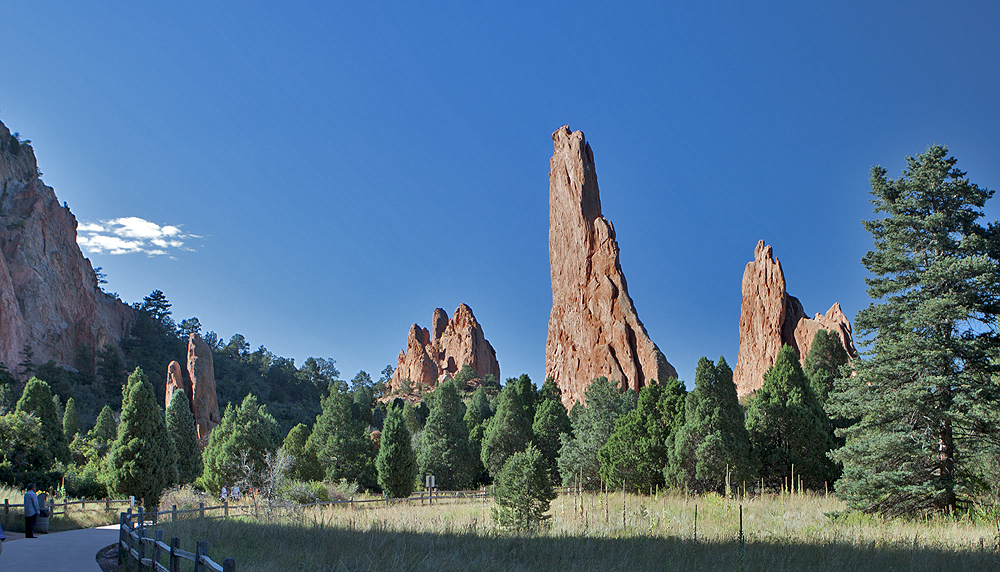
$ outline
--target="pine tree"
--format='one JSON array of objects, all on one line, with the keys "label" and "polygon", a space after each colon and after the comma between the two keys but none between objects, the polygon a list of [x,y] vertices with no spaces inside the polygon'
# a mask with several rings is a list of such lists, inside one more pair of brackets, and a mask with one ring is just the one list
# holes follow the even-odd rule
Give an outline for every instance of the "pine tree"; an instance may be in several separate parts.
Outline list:
[{"label": "pine tree", "polygon": [[[229,486],[243,480],[249,481],[251,486],[262,486],[261,474],[266,465],[266,455],[275,453],[281,440],[278,424],[265,405],[259,405],[255,395],[249,393],[240,405],[231,402],[226,408],[221,424],[213,429],[209,436],[209,441],[202,455],[204,469],[199,483],[213,493],[218,493],[222,486]],[[251,469],[249,475],[244,469]]]},{"label": "pine tree", "polygon": [[519,530],[532,530],[549,517],[545,514],[549,509],[551,501],[556,498],[542,453],[530,443],[526,449],[511,456],[505,463],[495,480],[494,492],[495,504],[490,513],[501,527]]},{"label": "pine tree", "polygon": [[461,403],[454,382],[449,380],[438,385],[433,394],[433,404],[421,437],[417,455],[418,474],[425,476],[434,474],[438,488],[446,490],[460,490],[472,485],[474,477],[479,473],[479,461],[473,456],[468,440],[468,434],[461,409]]},{"label": "pine tree", "polygon": [[557,462],[563,436],[571,437],[572,431],[572,426],[566,409],[558,399],[547,398],[542,400],[534,419],[532,426],[533,441],[544,459],[551,478],[554,484],[560,484],[562,481]]},{"label": "pine tree", "polygon": [[751,399],[746,423],[752,447],[758,461],[759,475],[769,487],[784,487],[785,479],[794,478],[796,482],[788,483],[794,488],[800,476],[805,488],[824,489],[824,484],[836,478],[836,468],[827,455],[834,445],[831,425],[807,380],[793,348],[785,344],[778,354],[773,364],[764,375],[762,387],[756,391]]},{"label": "pine tree", "polygon": [[413,491],[417,472],[416,455],[412,447],[410,433],[407,428],[400,409],[392,408],[388,413],[382,434],[380,447],[376,460],[379,484],[385,493],[391,498],[408,498]]},{"label": "pine tree", "polygon": [[184,390],[175,390],[169,401],[166,413],[166,427],[171,440],[174,444],[177,454],[178,484],[182,485],[194,482],[203,473],[202,454],[197,442],[194,418],[190,408],[190,403]]},{"label": "pine tree", "polygon": [[832,390],[834,381],[840,374],[840,368],[848,363],[850,359],[838,335],[828,330],[822,329],[816,332],[808,353],[802,365],[804,371],[815,394],[821,405],[825,404],[828,394]]},{"label": "pine tree", "polygon": [[289,431],[284,440],[282,448],[289,458],[290,463],[285,475],[291,478],[302,481],[322,481],[325,476],[325,472],[319,461],[316,450],[308,444],[308,439],[311,434],[310,430],[305,424],[299,423]]},{"label": "pine tree", "polygon": [[110,406],[105,405],[102,409],[96,421],[95,425],[88,434],[92,437],[105,444],[113,442],[117,436],[117,422],[115,421],[114,414]]},{"label": "pine tree", "polygon": [[507,380],[507,386],[513,385],[515,388],[521,400],[525,413],[530,425],[531,421],[536,413],[539,401],[538,394],[538,390],[527,374],[523,374],[515,380],[512,378]]},{"label": "pine tree", "polygon": [[749,436],[745,427],[743,410],[739,403],[731,370],[722,356],[717,365],[703,356],[696,367],[695,389],[688,394],[686,400],[684,422],[675,435],[673,452],[669,452],[669,462],[665,474],[666,482],[698,491],[710,491],[725,492],[727,471],[732,481],[754,480],[750,454]]},{"label": "pine tree", "polygon": [[481,460],[488,473],[495,478],[508,458],[515,453],[524,450],[533,437],[531,424],[521,398],[520,387],[509,384],[498,396],[496,403],[496,412],[489,422],[482,444]]},{"label": "pine tree", "polygon": [[75,401],[72,397],[67,400],[63,417],[63,432],[67,443],[72,442],[74,436],[79,433],[79,423],[75,405]]},{"label": "pine tree", "polygon": [[352,417],[353,396],[348,392],[332,390],[331,394],[323,400],[323,411],[317,418],[307,444],[316,451],[321,466],[325,468],[327,480],[337,482],[343,479],[349,482],[355,482],[361,487],[368,490],[378,490],[374,445],[367,435],[365,422]]},{"label": "pine tree", "polygon": [[[599,474],[600,461],[598,455],[600,448],[606,443],[613,431],[618,418],[636,408],[636,393],[630,390],[620,391],[616,388],[617,383],[610,382],[603,376],[591,381],[584,395],[587,406],[575,405],[570,413],[573,429],[573,437],[567,435],[561,438],[562,444],[557,462],[564,485],[578,484],[592,490],[600,488],[602,483]],[[572,416],[573,409],[578,411],[576,419]]]},{"label": "pine tree", "polygon": [[876,245],[862,260],[872,277],[866,280],[872,304],[859,312],[854,325],[869,341],[865,359],[855,361],[856,375],[838,380],[826,408],[839,418],[859,420],[840,432],[847,444],[833,454],[845,466],[836,491],[853,508],[890,514],[954,509],[967,500],[975,482],[967,462],[998,437],[997,411],[997,315],[1000,311],[1000,239],[996,222],[982,227],[983,207],[994,192],[971,183],[944,147],[932,146],[924,154],[907,158],[907,168],[899,179],[888,179],[886,169],[873,167],[870,180],[877,219],[864,222]]},{"label": "pine tree", "polygon": [[108,454],[107,460],[109,489],[117,494],[136,496],[149,510],[157,506],[163,490],[177,481],[176,451],[167,433],[163,412],[157,405],[153,387],[138,367],[129,378],[124,401],[118,435]]},{"label": "pine tree", "polygon": [[599,451],[600,475],[603,481],[617,490],[625,486],[630,490],[643,493],[664,485],[664,470],[668,461],[668,446],[673,444],[673,436],[683,418],[681,414],[685,395],[684,386],[676,379],[668,379],[666,384],[651,383],[640,390],[636,408],[619,418],[616,423],[614,431]]},{"label": "pine tree", "polygon": [[42,433],[53,457],[60,460],[68,458],[68,450],[62,425],[58,416],[50,387],[47,383],[32,376],[25,386],[21,397],[17,403],[15,412],[34,413],[42,423]]}]

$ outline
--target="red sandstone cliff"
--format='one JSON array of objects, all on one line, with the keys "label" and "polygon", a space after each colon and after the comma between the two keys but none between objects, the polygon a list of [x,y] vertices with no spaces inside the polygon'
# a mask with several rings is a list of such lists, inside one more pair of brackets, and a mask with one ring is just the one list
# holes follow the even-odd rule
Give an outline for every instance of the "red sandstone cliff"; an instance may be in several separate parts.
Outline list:
[{"label": "red sandstone cliff", "polygon": [[570,406],[577,401],[583,401],[583,394],[592,379],[603,375],[637,390],[653,379],[664,380],[678,375],[660,350],[650,339],[634,308],[619,261],[619,251],[612,223],[603,217],[593,154],[581,131],[571,132],[567,125],[553,133],[554,153],[550,163],[550,214],[549,247],[553,304],[550,316],[546,352],[546,376],[554,378],[562,391],[564,404]]},{"label": "red sandstone cliff", "polygon": [[90,261],[84,257],[77,243],[77,221],[66,205],[60,205],[52,188],[45,185],[39,177],[34,152],[30,145],[18,142],[0,122],[0,360],[13,372],[22,358],[19,354],[26,344],[34,351],[33,362],[36,366],[51,360],[62,366],[74,368],[77,348],[84,345],[95,351],[107,343],[117,346],[135,318],[133,309],[118,299],[110,297],[101,291]]},{"label": "red sandstone cliff", "polygon": [[851,324],[840,308],[839,303],[834,303],[825,315],[817,314],[811,319],[807,317],[799,300],[788,294],[780,262],[772,256],[772,248],[761,239],[755,249],[754,260],[747,264],[742,281],[742,299],[740,323],[740,343],[737,363],[733,376],[740,398],[762,387],[764,373],[772,366],[780,349],[786,344],[794,348],[801,362],[807,356],[816,332],[823,328],[837,333],[849,355],[856,356],[857,352],[853,344]]}]

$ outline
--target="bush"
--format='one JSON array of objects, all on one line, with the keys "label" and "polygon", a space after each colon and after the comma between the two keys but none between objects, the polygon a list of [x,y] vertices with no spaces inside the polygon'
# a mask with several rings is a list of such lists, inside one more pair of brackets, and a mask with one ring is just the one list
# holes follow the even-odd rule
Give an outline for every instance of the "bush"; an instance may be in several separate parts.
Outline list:
[{"label": "bush", "polygon": [[490,513],[501,528],[519,530],[534,530],[549,517],[546,513],[549,509],[550,503],[556,496],[551,483],[546,461],[539,450],[529,443],[528,448],[509,457],[496,479],[494,490],[495,504]]}]

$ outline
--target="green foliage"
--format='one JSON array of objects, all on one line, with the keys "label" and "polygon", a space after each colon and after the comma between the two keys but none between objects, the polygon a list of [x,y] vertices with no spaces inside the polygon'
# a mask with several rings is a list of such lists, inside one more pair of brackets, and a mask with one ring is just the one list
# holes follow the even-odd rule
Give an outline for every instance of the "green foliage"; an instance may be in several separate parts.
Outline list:
[{"label": "green foliage", "polygon": [[832,389],[835,378],[839,377],[841,367],[847,364],[850,359],[838,335],[832,331],[821,329],[815,335],[803,365],[804,372],[809,381],[812,389],[821,405],[825,404],[828,394]]},{"label": "green foliage", "polygon": [[137,368],[130,377],[126,391],[118,435],[108,454],[107,460],[108,476],[108,487],[113,493],[127,496],[132,495],[142,500],[144,507],[151,508],[158,506],[162,491],[178,481],[176,463],[177,453],[168,435],[162,410],[157,405],[152,386],[141,369]]},{"label": "green foliage", "polygon": [[433,394],[433,405],[420,438],[417,456],[418,474],[425,476],[434,474],[438,488],[445,490],[458,490],[470,487],[479,471],[479,461],[473,456],[468,440],[468,431],[463,419],[462,404],[453,380],[448,380],[438,385]]},{"label": "green foliage", "polygon": [[166,413],[166,426],[169,436],[175,447],[177,454],[178,485],[182,485],[194,482],[203,473],[202,454],[197,442],[194,417],[191,411],[190,403],[184,390],[175,390],[169,401]]},{"label": "green foliage", "polygon": [[482,424],[490,419],[494,413],[493,407],[483,387],[479,385],[473,393],[471,398],[467,406],[464,418],[466,424],[470,431],[476,426]]},{"label": "green foliage", "polygon": [[400,409],[394,408],[388,412],[381,438],[381,443],[376,460],[379,484],[384,492],[391,498],[407,498],[413,492],[415,480],[418,472],[416,455],[412,447],[410,433],[407,428]]},{"label": "green foliage", "polygon": [[259,404],[255,395],[247,395],[240,405],[231,404],[226,407],[221,424],[212,430],[202,456],[204,468],[200,484],[216,495],[224,484],[228,486],[243,480],[249,480],[251,486],[260,487],[259,471],[265,467],[265,456],[275,453],[281,440],[278,425],[265,406]]},{"label": "green foliage", "polygon": [[455,375],[453,378],[457,386],[460,390],[469,391],[471,388],[470,382],[480,377],[478,373],[468,364],[463,364],[460,370]]},{"label": "green foliage", "polygon": [[623,392],[616,388],[617,383],[611,383],[604,376],[593,380],[585,392],[586,407],[581,406],[574,420],[571,409],[570,416],[573,428],[573,436],[564,435],[560,438],[562,443],[557,463],[564,485],[579,484],[589,490],[601,489],[599,451],[613,432],[618,418],[632,410],[636,407],[637,400],[635,392],[627,390]]},{"label": "green foliage", "polygon": [[15,411],[33,414],[41,421],[42,433],[53,458],[64,459],[68,456],[68,451],[62,425],[59,419],[53,399],[53,395],[49,386],[46,382],[33,377],[26,384],[21,397],[17,403]]},{"label": "green foliage", "polygon": [[507,379],[507,387],[513,385],[517,392],[520,398],[524,408],[526,416],[530,424],[536,413],[539,400],[537,388],[527,374],[522,374],[516,380],[512,379]]},{"label": "green foliage", "polygon": [[71,497],[97,499],[108,498],[108,490],[102,479],[100,468],[101,464],[99,460],[86,462],[83,466],[69,465],[63,479],[66,495]]},{"label": "green foliage", "polygon": [[316,450],[308,445],[308,441],[311,431],[306,425],[301,423],[292,428],[286,436],[283,443],[282,448],[289,459],[289,464],[285,475],[292,479],[300,481],[320,481],[325,477],[325,472],[319,461]]},{"label": "green foliage", "polygon": [[118,427],[116,420],[115,422],[114,414],[110,406],[105,405],[98,417],[95,426],[89,433],[90,436],[104,443],[109,443],[114,441],[117,437]]},{"label": "green foliage", "polygon": [[18,390],[18,381],[2,362],[0,362],[0,415],[13,412],[20,392]]},{"label": "green foliage", "polygon": [[526,449],[513,455],[507,459],[502,469],[496,477],[493,489],[495,504],[491,512],[500,527],[517,530],[534,530],[549,517],[546,513],[549,509],[551,501],[556,498],[547,468],[547,464],[541,453],[532,443]]},{"label": "green foliage", "polygon": [[52,465],[52,455],[40,421],[36,415],[22,411],[0,416],[0,481],[11,485],[18,484],[22,485],[37,479],[40,473],[48,471]]},{"label": "green foliage", "polygon": [[749,436],[744,423],[744,412],[738,401],[731,370],[722,356],[717,365],[703,356],[697,365],[694,390],[688,393],[685,404],[685,421],[675,434],[673,452],[668,451],[670,461],[664,473],[667,484],[682,486],[698,492],[713,491],[724,493],[728,468],[732,482],[751,481],[755,479],[750,452]]},{"label": "green foliage", "polygon": [[372,442],[367,433],[367,425],[352,416],[353,399],[350,393],[339,391],[332,393],[323,400],[322,414],[317,418],[307,444],[317,452],[320,465],[326,467],[326,480],[336,482],[342,479],[355,482],[366,490],[378,490],[377,475],[375,467],[375,450]]},{"label": "green foliage", "polygon": [[640,390],[636,408],[617,419],[614,431],[599,451],[600,471],[601,479],[614,489],[621,489],[624,485],[628,490],[646,493],[664,485],[664,470],[668,461],[668,452],[674,442],[674,434],[683,420],[683,410],[685,399],[685,390],[683,384],[673,377],[662,386],[654,381]]},{"label": "green foliage", "polygon": [[517,386],[509,384],[496,398],[496,412],[490,421],[483,438],[480,457],[484,467],[492,477],[496,478],[508,458],[514,454],[525,449],[533,437],[531,423],[522,401],[522,395]]},{"label": "green foliage", "polygon": [[866,280],[872,304],[859,312],[854,325],[868,341],[867,359],[855,361],[856,375],[837,380],[826,407],[836,417],[858,421],[838,432],[847,443],[833,455],[845,465],[836,492],[855,509],[889,514],[952,510],[967,501],[977,485],[968,462],[998,442],[997,408],[997,315],[1000,310],[1000,239],[996,222],[982,227],[983,207],[994,192],[971,183],[942,146],[931,146],[924,154],[907,158],[907,168],[899,179],[888,179],[886,169],[873,167],[870,178],[875,212],[880,218],[864,222],[876,245],[862,260],[872,277]]},{"label": "green foliage", "polygon": [[769,487],[783,486],[786,479],[790,478],[794,465],[795,481],[791,485],[796,486],[800,476],[806,488],[821,490],[837,476],[836,467],[826,455],[834,446],[832,427],[808,382],[793,348],[785,344],[778,354],[773,364],[764,375],[762,387],[756,391],[751,399],[746,423],[752,447],[757,459],[761,477]]},{"label": "green foliage", "polygon": [[550,398],[546,398],[541,401],[532,424],[533,442],[537,447],[546,463],[552,482],[558,485],[562,480],[559,472],[557,460],[564,435],[568,437],[572,434],[572,426],[566,410],[560,401]]},{"label": "green foliage", "polygon": [[66,442],[71,442],[75,435],[79,433],[79,424],[76,412],[75,400],[72,397],[67,400],[63,417],[63,431]]}]

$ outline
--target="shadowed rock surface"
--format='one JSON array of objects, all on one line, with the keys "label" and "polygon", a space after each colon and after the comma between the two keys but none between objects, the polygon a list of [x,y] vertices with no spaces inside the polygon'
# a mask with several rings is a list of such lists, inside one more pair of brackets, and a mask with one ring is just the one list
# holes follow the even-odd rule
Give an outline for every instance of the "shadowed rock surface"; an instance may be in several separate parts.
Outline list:
[{"label": "shadowed rock surface", "polygon": [[772,247],[760,240],[755,249],[754,260],[747,264],[742,281],[742,293],[739,354],[733,376],[740,398],[762,387],[764,373],[773,365],[778,353],[784,344],[793,346],[801,362],[807,356],[816,332],[824,328],[837,333],[849,355],[853,357],[858,354],[853,344],[852,326],[836,302],[825,315],[817,314],[811,319],[807,317],[799,300],[787,294],[785,280],[780,262],[772,256]]},{"label": "shadowed rock surface", "polygon": [[33,363],[37,366],[51,360],[58,365],[74,368],[77,349],[84,345],[95,351],[107,343],[117,347],[134,320],[135,311],[125,303],[101,291],[93,268],[77,244],[77,221],[67,206],[60,204],[52,188],[45,185],[39,177],[33,149],[29,144],[19,142],[0,122],[0,360],[14,373],[23,357],[18,354],[28,344],[34,352]]},{"label": "shadowed rock surface", "polygon": [[196,333],[191,333],[189,337],[187,367],[192,385],[193,400],[192,405],[196,426],[196,433],[199,444],[203,449],[207,444],[209,435],[212,430],[222,422],[218,406],[212,352],[210,346]]},{"label": "shadowed rock surface", "polygon": [[637,390],[651,381],[676,377],[676,371],[649,337],[634,308],[619,261],[619,251],[612,223],[603,217],[593,154],[581,131],[571,132],[567,125],[553,133],[554,153],[550,163],[550,214],[549,247],[553,304],[550,316],[546,349],[546,377],[553,377],[563,393],[563,402],[568,408],[576,401],[583,401],[583,394],[592,379],[603,375]]}]

